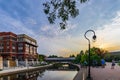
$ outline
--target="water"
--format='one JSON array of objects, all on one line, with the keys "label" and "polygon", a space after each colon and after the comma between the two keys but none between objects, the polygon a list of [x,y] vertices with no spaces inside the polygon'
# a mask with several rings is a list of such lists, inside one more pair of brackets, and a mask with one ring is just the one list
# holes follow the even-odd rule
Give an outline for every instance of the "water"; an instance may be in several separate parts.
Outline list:
[{"label": "water", "polygon": [[73,79],[77,73],[77,71],[70,71],[66,70],[68,71],[62,70],[64,71],[60,70],[44,70],[40,71],[35,71],[31,72],[27,73],[29,72],[25,73],[21,73],[7,76],[1,77],[0,80],[73,80]]},{"label": "water", "polygon": [[43,77],[38,77],[37,80],[73,80],[73,79],[77,73],[77,71],[52,71],[49,70],[45,71],[45,72]]}]

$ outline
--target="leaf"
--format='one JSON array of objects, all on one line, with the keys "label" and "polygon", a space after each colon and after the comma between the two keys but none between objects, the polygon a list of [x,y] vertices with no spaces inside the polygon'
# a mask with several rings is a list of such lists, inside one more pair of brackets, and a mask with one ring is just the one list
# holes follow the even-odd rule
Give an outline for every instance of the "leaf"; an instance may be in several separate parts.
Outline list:
[{"label": "leaf", "polygon": [[[54,21],[58,21],[59,25],[60,25],[61,29],[66,29],[66,24],[67,26],[66,21],[70,20],[68,19],[70,18],[74,18],[78,16],[79,14],[79,9],[77,9],[76,4],[76,0],[48,0],[50,1],[45,1],[47,2],[43,3],[44,9],[43,9],[45,14],[47,15],[48,20],[50,24],[52,24],[57,23]],[[89,0],[80,0],[81,3],[83,3]]]}]

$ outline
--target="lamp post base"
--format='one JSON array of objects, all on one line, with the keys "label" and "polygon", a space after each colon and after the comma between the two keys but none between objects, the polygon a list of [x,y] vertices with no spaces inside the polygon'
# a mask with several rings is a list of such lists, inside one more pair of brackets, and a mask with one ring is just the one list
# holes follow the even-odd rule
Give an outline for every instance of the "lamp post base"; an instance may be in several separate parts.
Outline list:
[{"label": "lamp post base", "polygon": [[87,77],[86,80],[93,80],[92,77]]}]

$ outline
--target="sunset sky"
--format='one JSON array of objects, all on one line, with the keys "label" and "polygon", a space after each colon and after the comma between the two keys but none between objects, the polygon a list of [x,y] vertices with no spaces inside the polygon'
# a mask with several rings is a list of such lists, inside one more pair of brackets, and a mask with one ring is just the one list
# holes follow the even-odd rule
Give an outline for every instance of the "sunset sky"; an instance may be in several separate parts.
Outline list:
[{"label": "sunset sky", "polygon": [[[74,19],[70,19],[68,22],[68,26],[67,26],[66,30],[60,30],[58,23],[57,23],[53,25],[48,22],[46,16],[43,11],[43,5],[42,5],[45,0],[0,0],[0,31],[3,32],[13,32],[17,34],[26,34],[32,37],[37,40],[38,44],[38,53],[41,54],[49,55],[53,54],[61,56],[67,56],[74,53],[75,54],[79,53],[81,50],[85,50],[88,49],[88,42],[84,37],[84,33],[89,29],[95,30],[97,38],[96,42],[92,42],[92,39],[91,42],[92,46],[101,48],[105,49],[109,51],[116,51],[120,50],[120,0],[90,0],[87,2],[83,4],[80,4],[78,0],[77,7],[79,8],[80,12],[79,16]],[[92,38],[92,33],[88,33],[87,35],[91,40]]]}]

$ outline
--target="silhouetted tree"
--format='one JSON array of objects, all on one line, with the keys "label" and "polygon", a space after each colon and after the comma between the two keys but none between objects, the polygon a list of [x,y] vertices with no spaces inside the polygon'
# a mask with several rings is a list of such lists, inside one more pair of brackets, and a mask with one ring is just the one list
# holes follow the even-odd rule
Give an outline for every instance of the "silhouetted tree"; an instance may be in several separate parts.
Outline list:
[{"label": "silhouetted tree", "polygon": [[73,54],[68,57],[75,57],[75,55]]},{"label": "silhouetted tree", "polygon": [[48,58],[57,58],[59,56],[55,55],[49,55]]}]

